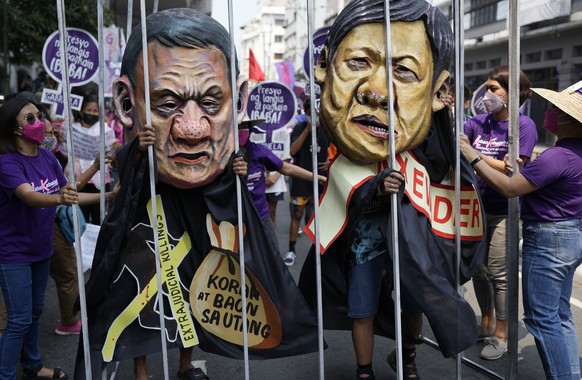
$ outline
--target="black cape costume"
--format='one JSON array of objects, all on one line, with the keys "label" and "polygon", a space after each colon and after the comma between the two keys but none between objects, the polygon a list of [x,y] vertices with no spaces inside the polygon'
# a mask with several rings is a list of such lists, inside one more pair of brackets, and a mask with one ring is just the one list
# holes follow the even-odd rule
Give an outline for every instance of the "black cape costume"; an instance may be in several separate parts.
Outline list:
[{"label": "black cape costume", "polygon": [[[239,264],[238,252],[212,244],[207,224],[210,219],[217,223],[237,225],[236,175],[231,171],[233,155],[225,172],[212,183],[197,189],[181,190],[164,183],[157,182],[158,206],[162,211],[158,218],[165,237],[159,243],[161,261],[168,267],[163,287],[166,336],[168,347],[181,347],[192,331],[181,326],[181,320],[191,318],[201,350],[233,358],[243,358],[243,345],[229,341],[229,337],[215,335],[225,326],[239,333],[242,342],[242,327],[240,301],[240,274],[235,275]],[[101,228],[97,242],[90,278],[86,286],[87,311],[93,377],[99,376],[107,361],[118,361],[161,351],[159,314],[152,223],[148,223],[147,207],[150,197],[147,156],[136,165],[137,144],[134,140],[118,153],[121,187],[117,197]],[[280,257],[278,244],[265,229],[273,226],[262,223],[244,183],[241,187],[245,233],[244,239],[249,325],[249,336],[260,342],[249,346],[249,358],[256,359],[284,357],[317,351],[317,321]],[[207,257],[216,257],[209,269],[207,264],[199,286],[219,293],[201,292],[190,306],[188,294],[193,279]],[[123,328],[115,330],[112,326],[119,326],[119,318],[141,296],[142,303]],[[84,359],[82,342],[80,338],[74,379],[84,379]],[[173,266],[167,264],[188,239],[191,246]],[[104,348],[112,333],[117,337],[109,360],[104,360]],[[197,306],[200,312],[192,319],[193,311]],[[218,272],[230,275],[228,279],[218,276]]]},{"label": "black cape costume", "polygon": [[[444,357],[450,357],[473,345],[477,341],[476,319],[473,309],[457,292],[455,284],[455,240],[436,236],[427,217],[416,209],[401,189],[398,195],[398,242],[399,248],[401,289],[405,288],[428,319]],[[321,257],[324,328],[351,330],[352,320],[347,316],[348,272],[349,266],[348,257],[355,227],[374,198],[382,181],[394,169],[386,169],[378,175],[365,183],[354,192],[349,203],[347,226]],[[426,141],[420,146],[412,150],[414,155],[426,169],[432,182],[440,183],[455,167],[455,147],[448,110],[444,109],[435,113]],[[394,317],[392,253],[390,248],[386,259],[381,291],[375,323],[375,333],[395,339]],[[464,283],[470,279],[476,267],[484,258],[486,246],[482,241],[461,241],[460,284]],[[302,270],[299,285],[307,300],[315,310],[316,305],[315,282],[315,247],[312,246]],[[384,211],[380,227],[388,247],[392,246],[390,203],[391,196],[381,196]],[[461,158],[461,186],[476,186],[475,174],[469,164]],[[413,337],[407,335],[407,328],[402,329],[404,343],[422,343]],[[485,219],[480,218],[485,231]]]}]

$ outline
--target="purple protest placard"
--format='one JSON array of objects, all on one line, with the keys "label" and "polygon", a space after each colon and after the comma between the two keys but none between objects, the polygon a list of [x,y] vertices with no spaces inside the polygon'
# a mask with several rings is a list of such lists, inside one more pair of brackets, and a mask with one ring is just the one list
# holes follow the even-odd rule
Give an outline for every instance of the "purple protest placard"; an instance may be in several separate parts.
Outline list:
[{"label": "purple protest placard", "polygon": [[247,114],[251,120],[260,119],[265,119],[266,121],[258,126],[262,129],[268,131],[280,128],[288,124],[293,118],[296,112],[296,103],[294,93],[285,84],[275,81],[267,81],[259,84],[251,90],[247,107]]},{"label": "purple protest placard", "polygon": [[[99,53],[97,41],[91,34],[84,30],[76,28],[67,28],[67,56],[69,73],[70,86],[79,86],[88,83],[97,73],[99,66]],[[42,54],[43,64],[48,74],[57,82],[62,82],[59,32],[55,31],[47,39],[44,45]]]},{"label": "purple protest placard", "polygon": [[487,91],[486,84],[484,83],[476,89],[473,93],[471,100],[470,108],[472,115],[476,115],[480,114],[487,113],[484,105],[483,98]]},{"label": "purple protest placard", "polygon": [[[314,50],[314,64],[317,64],[317,61],[325,45],[329,32],[330,27],[324,27],[315,31],[313,40]],[[309,68],[309,47],[307,47],[304,53],[303,63],[304,65],[305,76],[308,77],[310,73]]]}]

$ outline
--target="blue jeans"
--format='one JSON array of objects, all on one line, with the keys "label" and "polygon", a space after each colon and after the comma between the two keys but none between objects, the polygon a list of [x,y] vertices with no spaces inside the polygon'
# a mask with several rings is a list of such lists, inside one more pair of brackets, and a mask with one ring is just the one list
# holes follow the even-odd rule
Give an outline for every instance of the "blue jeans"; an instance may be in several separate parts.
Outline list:
[{"label": "blue jeans", "polygon": [[523,260],[522,277],[523,299],[525,317],[524,322],[529,331],[534,337],[547,379],[580,379],[579,355],[575,324],[573,320],[569,301],[571,297],[573,278],[576,269],[582,261],[582,220],[570,220],[572,221],[536,223],[523,222]]},{"label": "blue jeans", "polygon": [[34,263],[24,263],[0,264],[0,286],[2,290],[7,313],[7,323],[3,334],[0,340],[0,379],[15,379],[17,363],[19,358],[22,368],[29,369],[35,369],[42,365],[39,346],[39,320],[43,310],[45,292],[49,273],[50,259]]}]

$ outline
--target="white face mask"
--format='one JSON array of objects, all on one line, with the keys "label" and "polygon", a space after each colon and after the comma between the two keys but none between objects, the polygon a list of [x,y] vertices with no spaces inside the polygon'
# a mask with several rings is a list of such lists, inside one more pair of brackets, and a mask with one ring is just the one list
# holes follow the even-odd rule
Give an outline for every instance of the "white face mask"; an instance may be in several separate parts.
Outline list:
[{"label": "white face mask", "polygon": [[487,91],[484,96],[483,99],[484,105],[487,111],[487,112],[494,113],[499,112],[505,105],[505,104],[501,97],[498,96],[494,94],[489,91]]},{"label": "white face mask", "polygon": [[44,148],[50,151],[54,151],[56,147],[57,143],[57,138],[53,135],[49,136],[45,136],[44,138],[44,141],[42,145]]}]

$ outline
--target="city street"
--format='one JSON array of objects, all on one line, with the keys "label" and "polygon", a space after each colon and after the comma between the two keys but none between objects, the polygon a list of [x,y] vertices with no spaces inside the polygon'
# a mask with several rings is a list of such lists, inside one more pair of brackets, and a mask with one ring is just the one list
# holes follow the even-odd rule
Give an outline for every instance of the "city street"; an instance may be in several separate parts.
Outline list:
[{"label": "city street", "polygon": [[[78,341],[78,336],[57,336],[53,331],[58,315],[58,305],[53,281],[49,280],[44,312],[41,322],[41,351],[43,355],[43,362],[48,366],[61,366],[70,374],[73,370]],[[319,357],[318,353],[293,357],[250,362],[250,379],[300,379],[315,380],[319,378]],[[325,379],[338,380],[349,380],[355,378],[356,364],[349,331],[325,331],[325,340],[329,347],[324,352]],[[420,377],[425,380],[456,379],[456,360],[443,358],[439,351],[426,344],[422,344],[417,350],[417,365]],[[244,361],[230,359],[202,352],[196,348],[193,359],[197,366],[202,366],[213,380],[229,380],[244,379]],[[528,334],[521,319],[519,326],[518,379],[543,379],[544,375],[532,337]],[[373,363],[377,379],[385,380],[397,378],[386,362],[386,356],[394,346],[394,341],[377,336]],[[504,378],[508,367],[507,354],[497,361],[486,361],[479,358],[479,354],[485,343],[479,343],[465,352],[467,358],[499,374]],[[287,251],[287,246],[289,223],[289,210],[287,198],[278,204],[277,230],[282,254]],[[577,323],[582,323],[582,277],[578,276],[575,282],[572,303],[572,307]],[[304,235],[300,235],[297,246],[298,257],[294,266],[290,267],[291,273],[297,279],[309,245],[309,239]],[[160,354],[149,357],[150,379],[163,379],[163,371]],[[131,360],[119,363],[115,379],[133,379]],[[462,364],[462,380],[486,379],[491,377]],[[175,380],[178,362],[178,350],[169,350],[170,378]],[[466,297],[478,311],[471,283],[466,285]],[[431,334],[430,328],[426,322],[423,335],[430,338]],[[520,298],[520,316],[522,311]]]}]

